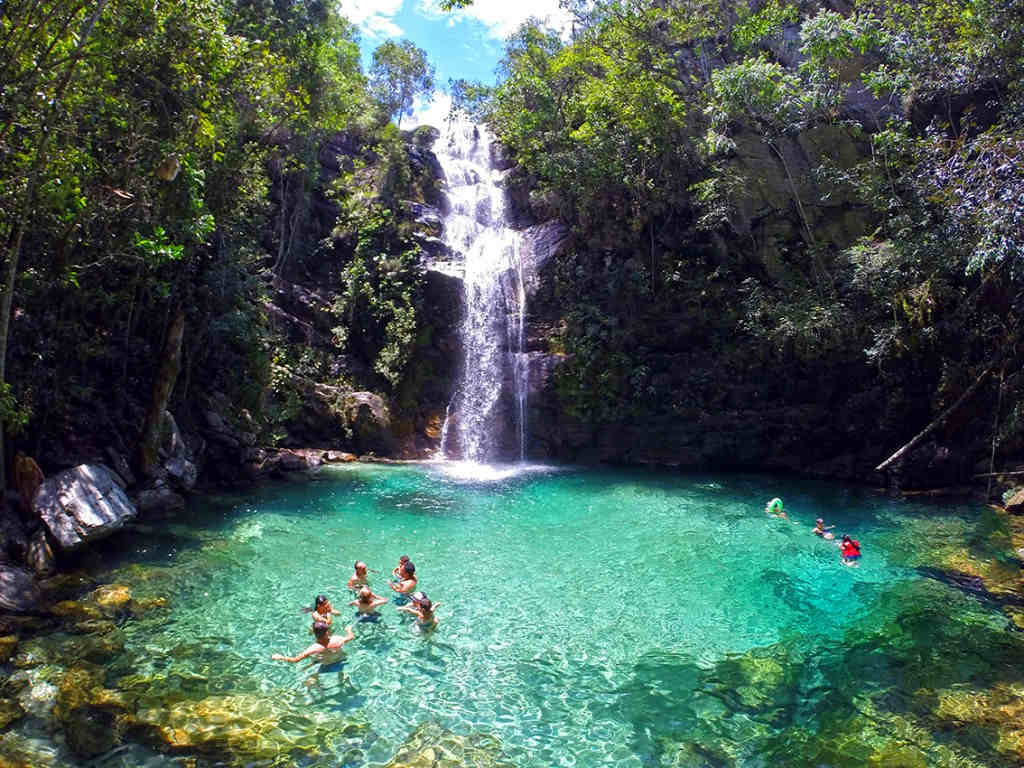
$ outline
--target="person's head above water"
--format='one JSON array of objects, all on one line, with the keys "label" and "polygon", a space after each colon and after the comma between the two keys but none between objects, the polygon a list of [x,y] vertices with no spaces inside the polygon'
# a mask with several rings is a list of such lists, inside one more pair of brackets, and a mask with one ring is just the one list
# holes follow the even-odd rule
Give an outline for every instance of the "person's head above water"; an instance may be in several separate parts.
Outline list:
[{"label": "person's head above water", "polygon": [[319,621],[315,621],[313,624],[313,633],[319,643],[326,645],[327,641],[329,638],[330,626],[327,622]]},{"label": "person's head above water", "polygon": [[370,602],[373,597],[373,592],[368,586],[361,588],[358,594],[359,600],[362,602]]},{"label": "person's head above water", "polygon": [[822,518],[817,518],[816,521],[817,524],[823,524],[823,522],[824,522]]},{"label": "person's head above water", "polygon": [[411,578],[415,573],[415,567],[414,563],[410,560],[406,560],[402,566],[402,574],[408,578]]},{"label": "person's head above water", "polygon": [[432,602],[423,591],[417,591],[410,596],[410,600],[415,604],[419,606],[428,612],[430,612],[432,608]]},{"label": "person's head above water", "polygon": [[316,595],[315,602],[315,609],[317,613],[321,612],[321,609],[330,607],[329,599],[324,595]]},{"label": "person's head above water", "polygon": [[356,561],[354,564],[354,569],[357,574],[361,574],[365,573],[367,569],[367,565],[362,561]]}]

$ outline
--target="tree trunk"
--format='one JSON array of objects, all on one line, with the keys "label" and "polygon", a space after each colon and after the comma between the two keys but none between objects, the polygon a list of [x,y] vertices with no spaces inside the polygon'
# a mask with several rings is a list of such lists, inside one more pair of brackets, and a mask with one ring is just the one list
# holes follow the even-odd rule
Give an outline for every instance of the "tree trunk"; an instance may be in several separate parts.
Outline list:
[{"label": "tree trunk", "polygon": [[178,305],[167,335],[159,370],[154,384],[152,397],[140,440],[138,464],[142,476],[151,477],[158,463],[158,454],[163,418],[180,370],[185,323],[185,315],[184,306]]},{"label": "tree trunk", "polygon": [[[47,158],[50,138],[52,134],[51,125],[57,115],[59,104],[96,23],[104,10],[107,0],[99,0],[92,14],[84,23],[65,72],[56,89],[50,110],[39,129],[36,154],[25,191],[15,234],[8,249],[3,286],[3,293],[0,297],[0,387],[6,383],[6,359],[14,286],[19,265],[21,248],[28,225],[41,174]],[[0,421],[0,492],[6,489],[6,459],[4,449],[4,425]]]},{"label": "tree trunk", "polygon": [[943,412],[924,429],[887,459],[876,467],[876,471],[882,471],[919,444],[922,440],[939,426],[953,413],[960,407],[973,395],[996,366],[995,362],[987,368],[983,372],[971,386],[962,394],[959,399]]}]

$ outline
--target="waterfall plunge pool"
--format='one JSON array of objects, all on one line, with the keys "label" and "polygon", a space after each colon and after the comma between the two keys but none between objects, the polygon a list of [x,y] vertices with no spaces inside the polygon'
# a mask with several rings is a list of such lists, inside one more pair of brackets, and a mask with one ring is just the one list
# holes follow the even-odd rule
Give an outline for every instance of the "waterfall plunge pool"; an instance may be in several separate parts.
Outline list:
[{"label": "waterfall plunge pool", "polygon": [[[452,765],[520,766],[708,766],[1019,765],[1024,735],[1014,713],[1024,711],[1024,638],[998,603],[968,595],[918,570],[971,561],[980,569],[1009,568],[1007,518],[979,505],[914,503],[804,478],[532,467],[530,472],[494,471],[486,481],[453,465],[380,466],[359,464],[325,470],[310,484],[272,486],[246,497],[208,499],[190,509],[187,519],[123,536],[106,546],[104,580],[129,585],[136,598],[168,597],[170,609],[124,622],[124,652],[105,665],[105,688],[167,696],[162,706],[181,715],[198,700],[268,701],[264,717],[304,749],[280,755],[279,765],[368,766],[431,765],[428,752],[461,755]],[[310,643],[309,616],[299,610],[323,591],[341,611],[334,628],[352,623],[345,583],[357,558],[381,572],[370,580],[377,593],[391,595],[385,580],[401,553],[416,562],[420,588],[439,603],[440,629],[426,638],[390,603],[378,624],[356,623],[343,668],[310,677],[312,669],[269,660],[272,652],[295,653]],[[810,534],[818,516],[860,540],[865,555],[857,568],[841,565],[836,545]],[[302,742],[311,725],[292,713],[359,724]],[[781,495],[794,522],[765,516],[765,501]],[[32,717],[0,737],[28,738]],[[142,765],[126,751],[102,765]]]}]

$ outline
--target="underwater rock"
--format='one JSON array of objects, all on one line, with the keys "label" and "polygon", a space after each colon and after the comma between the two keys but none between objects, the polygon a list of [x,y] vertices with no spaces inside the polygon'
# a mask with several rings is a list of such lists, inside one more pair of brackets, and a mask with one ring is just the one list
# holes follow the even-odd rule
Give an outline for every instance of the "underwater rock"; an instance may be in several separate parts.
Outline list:
[{"label": "underwater rock", "polygon": [[717,662],[704,685],[704,689],[723,700],[731,710],[746,711],[774,723],[791,715],[798,692],[797,684],[800,661],[785,644],[778,644],[765,648],[754,648],[742,655],[729,657]]},{"label": "underwater rock", "polygon": [[253,694],[211,696],[200,700],[177,701],[139,710],[129,733],[158,749],[175,753],[191,753],[233,765],[256,763],[295,764],[302,761],[302,756],[326,756],[325,745],[336,743],[339,738],[362,737],[369,728],[365,724],[346,721],[319,713],[292,709],[280,700]]},{"label": "underwater rock", "polygon": [[122,727],[130,720],[128,703],[118,692],[105,690],[103,686],[104,670],[99,665],[78,663],[64,674],[59,686],[54,713],[63,726],[68,745],[78,754],[85,757],[91,757],[107,752],[119,743]]},{"label": "underwater rock", "polygon": [[64,600],[51,607],[51,613],[60,618],[75,622],[82,622],[100,619],[104,617],[99,608],[94,605],[85,602],[70,600]]},{"label": "underwater rock", "polygon": [[15,613],[27,613],[35,610],[40,600],[40,591],[31,574],[23,569],[4,565],[0,565],[0,610]]},{"label": "underwater rock", "polygon": [[107,616],[111,616],[123,613],[128,609],[132,601],[132,593],[128,586],[118,584],[112,584],[99,587],[90,594],[86,599],[92,602]]},{"label": "underwater rock", "polygon": [[59,688],[56,684],[62,673],[61,668],[48,664],[30,669],[22,669],[14,673],[9,680],[9,685],[17,691],[17,702],[25,712],[39,718],[46,720],[50,719],[55,706]]},{"label": "underwater rock", "polygon": [[156,610],[166,609],[169,605],[169,600],[165,597],[154,597],[152,598],[144,598],[131,601],[130,608],[132,615],[138,617]]},{"label": "underwater rock", "polygon": [[18,637],[14,635],[0,636],[0,664],[8,662],[13,656],[18,644]]},{"label": "underwater rock", "polygon": [[514,768],[513,764],[501,759],[501,743],[491,735],[473,733],[467,736],[460,736],[436,723],[429,722],[419,725],[400,747],[391,761],[384,768]]},{"label": "underwater rock", "polygon": [[79,549],[88,543],[105,537],[121,529],[130,520],[136,517],[137,510],[118,483],[113,472],[101,464],[84,464],[61,472],[46,480],[37,492],[33,501],[33,510],[43,521],[62,550],[71,551]]},{"label": "underwater rock", "polygon": [[55,663],[71,663],[77,660],[85,660],[97,663],[104,663],[112,660],[124,650],[124,642],[123,633],[116,628],[103,634],[71,635],[61,633],[37,637],[20,644],[18,652],[13,661],[15,667],[19,669],[27,669]]},{"label": "underwater rock", "polygon": [[74,634],[105,634],[117,631],[117,625],[112,621],[105,619],[92,619],[79,622],[64,627],[65,631]]},{"label": "underwater rock", "polygon": [[11,723],[19,719],[24,716],[25,711],[17,701],[12,699],[0,699],[0,730],[4,729]]},{"label": "underwater rock", "polygon": [[938,705],[933,711],[932,715],[947,727],[963,728],[969,726],[978,726],[995,731],[994,747],[998,752],[1018,760],[1024,760],[1024,685],[999,682],[989,690],[975,691],[954,689],[941,691],[937,694]]}]

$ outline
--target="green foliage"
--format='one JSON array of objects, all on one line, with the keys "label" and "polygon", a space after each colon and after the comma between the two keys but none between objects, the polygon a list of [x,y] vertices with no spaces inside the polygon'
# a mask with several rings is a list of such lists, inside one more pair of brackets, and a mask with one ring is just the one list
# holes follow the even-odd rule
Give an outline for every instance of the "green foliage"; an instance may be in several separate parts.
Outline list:
[{"label": "green foliage", "polygon": [[784,5],[775,0],[770,0],[754,13],[749,6],[741,6],[739,10],[739,20],[731,32],[733,47],[740,52],[745,52],[760,43],[763,39],[776,36],[786,24],[797,23],[799,16],[798,9],[792,5]]},{"label": "green foliage", "polygon": [[353,210],[350,220],[339,223],[354,232],[355,245],[351,258],[342,271],[342,292],[333,309],[342,322],[334,330],[334,339],[346,349],[373,363],[374,370],[396,390],[404,376],[415,345],[418,330],[417,301],[423,274],[417,249],[403,239],[393,212],[377,203],[371,203]]},{"label": "green foliage", "polygon": [[434,87],[434,68],[429,64],[425,52],[410,41],[404,40],[397,42],[389,40],[374,49],[370,77],[371,84],[387,119],[396,118],[399,126],[403,117],[411,115],[416,96],[430,96]]}]

